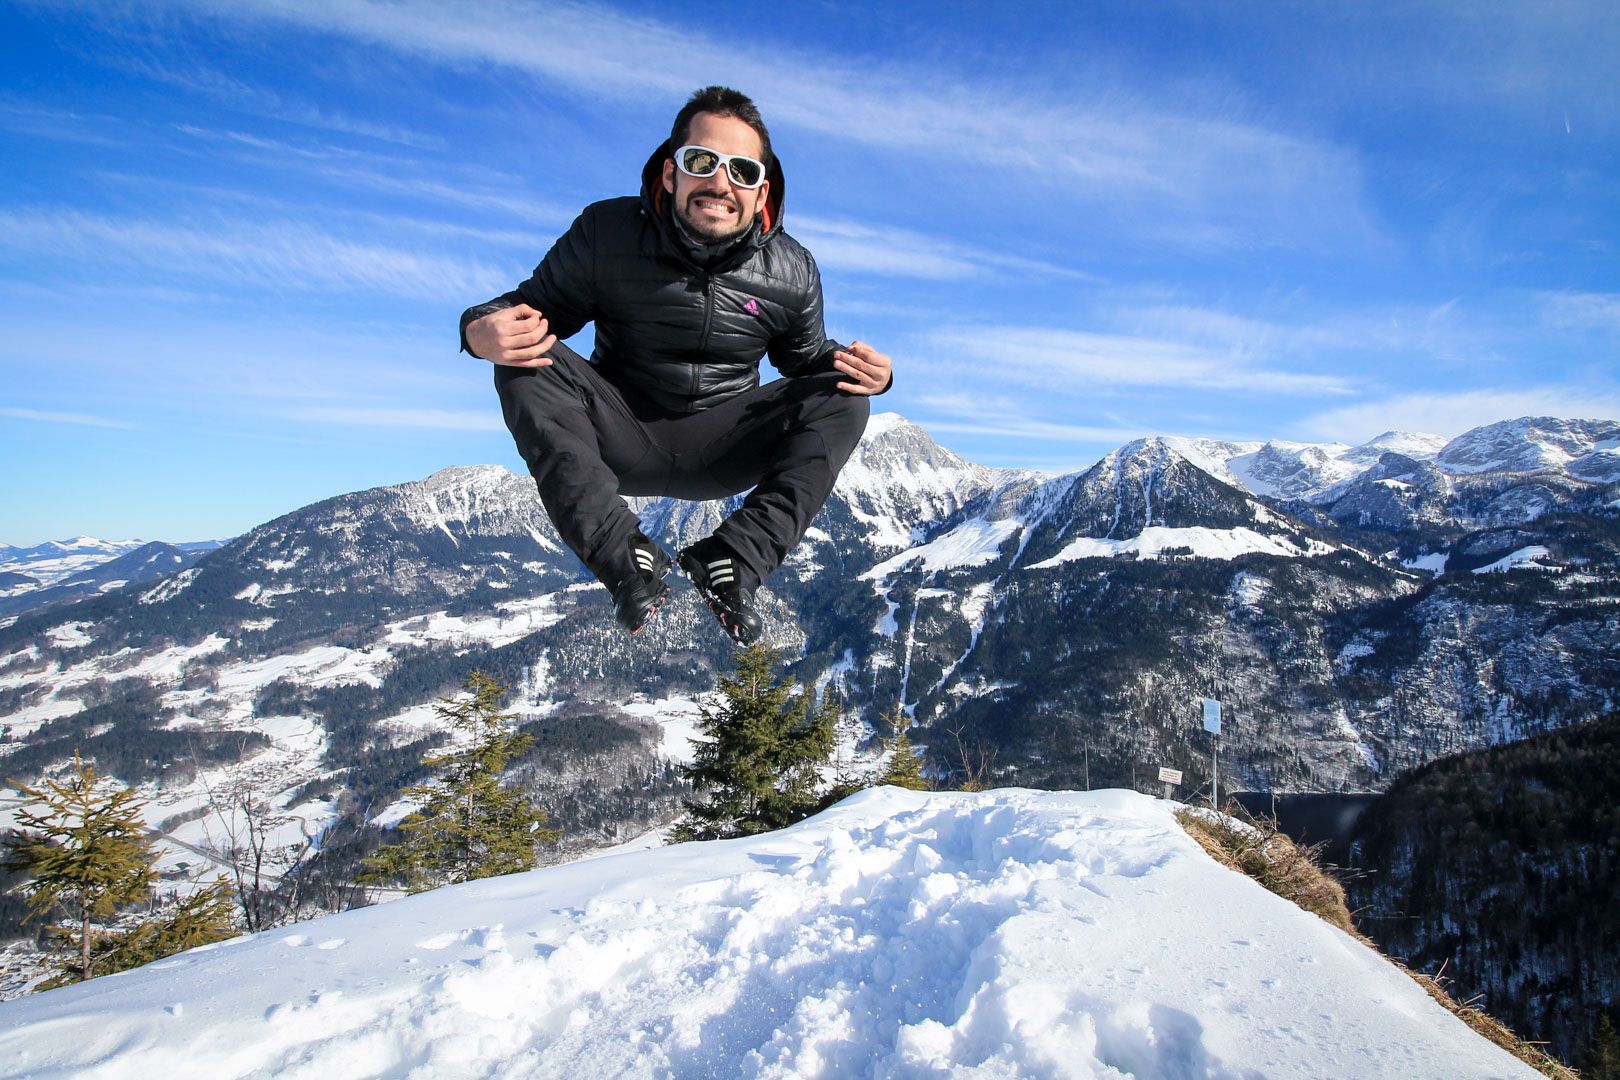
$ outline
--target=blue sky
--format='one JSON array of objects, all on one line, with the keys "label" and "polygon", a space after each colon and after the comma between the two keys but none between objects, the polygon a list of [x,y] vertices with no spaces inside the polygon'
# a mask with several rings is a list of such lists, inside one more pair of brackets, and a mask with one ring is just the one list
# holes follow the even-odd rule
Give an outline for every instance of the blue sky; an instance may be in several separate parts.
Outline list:
[{"label": "blue sky", "polygon": [[314,0],[0,5],[0,468],[0,543],[29,544],[79,533],[178,540],[228,536],[319,498],[480,461],[521,466],[498,419],[487,364],[456,353],[456,314],[521,280],[586,202],[634,191],[639,167],[693,88],[722,81],[759,101],[788,174],[786,224],[822,265],[831,334],[869,341],[895,357],[896,388],[878,403],[923,423],[943,444],[983,463],[1074,470],[1141,434],[1359,442],[1391,428],[1453,434],[1519,414],[1620,417],[1620,9],[1612,3],[1044,3],[983,5],[805,2],[778,13],[762,6]]}]

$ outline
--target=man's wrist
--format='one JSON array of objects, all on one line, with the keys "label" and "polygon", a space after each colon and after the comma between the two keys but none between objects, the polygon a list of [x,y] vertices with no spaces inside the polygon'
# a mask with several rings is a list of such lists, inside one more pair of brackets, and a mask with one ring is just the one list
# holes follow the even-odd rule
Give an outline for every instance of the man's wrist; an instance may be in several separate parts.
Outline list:
[{"label": "man's wrist", "polygon": [[470,347],[466,334],[468,326],[479,319],[493,313],[514,306],[511,302],[504,300],[495,300],[466,309],[462,314],[460,320],[460,350],[476,357],[480,356]]}]

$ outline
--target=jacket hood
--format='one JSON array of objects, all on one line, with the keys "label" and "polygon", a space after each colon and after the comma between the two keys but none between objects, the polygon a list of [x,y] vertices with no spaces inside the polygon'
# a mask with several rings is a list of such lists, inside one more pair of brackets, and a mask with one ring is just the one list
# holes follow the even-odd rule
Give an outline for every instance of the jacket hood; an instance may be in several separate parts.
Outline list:
[{"label": "jacket hood", "polygon": [[[671,156],[674,148],[666,138],[648,159],[642,171],[641,200],[654,221],[664,222],[663,206],[668,196],[662,185],[663,162]],[[779,160],[773,156],[767,174],[769,189],[766,204],[759,215],[760,227],[755,234],[755,245],[762,244],[781,230],[785,197],[785,177]]]}]

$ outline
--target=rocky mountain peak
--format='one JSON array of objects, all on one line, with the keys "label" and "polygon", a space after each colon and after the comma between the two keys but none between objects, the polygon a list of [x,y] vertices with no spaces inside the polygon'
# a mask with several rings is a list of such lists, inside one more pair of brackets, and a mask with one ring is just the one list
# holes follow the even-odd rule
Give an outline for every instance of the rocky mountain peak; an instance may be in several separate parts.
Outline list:
[{"label": "rocky mountain peak", "polygon": [[1114,539],[1136,536],[1145,528],[1214,524],[1222,527],[1253,522],[1255,515],[1249,495],[1191,461],[1171,438],[1151,437],[1130,442],[1106,457],[1076,479],[1049,515],[1065,534]]},{"label": "rocky mountain peak", "polygon": [[1387,452],[1394,452],[1415,460],[1431,460],[1444,448],[1448,440],[1442,436],[1423,433],[1387,431],[1361,445],[1350,449],[1343,455],[1346,460],[1361,463],[1371,463]]},{"label": "rocky mountain peak", "polygon": [[947,517],[1016,474],[971,463],[934,441],[924,429],[895,413],[873,414],[862,440],[840,474],[833,491],[880,548],[909,546],[917,529]]},{"label": "rocky mountain peak", "polygon": [[[1577,460],[1596,454],[1608,458],[1620,447],[1620,421],[1568,419],[1549,417],[1525,417],[1476,428],[1451,441],[1440,452],[1436,460],[1446,471],[1458,473],[1505,472],[1523,473],[1565,469]],[[1598,460],[1586,464],[1602,465]]]}]

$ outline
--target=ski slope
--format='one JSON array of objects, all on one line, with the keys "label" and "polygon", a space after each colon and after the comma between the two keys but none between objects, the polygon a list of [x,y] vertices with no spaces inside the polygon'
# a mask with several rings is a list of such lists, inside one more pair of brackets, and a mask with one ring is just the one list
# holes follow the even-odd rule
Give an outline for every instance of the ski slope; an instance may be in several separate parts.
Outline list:
[{"label": "ski slope", "polygon": [[45,1078],[180,1077],[917,1077],[1531,1078],[1537,1074],[1468,1030],[1399,971],[1353,939],[1212,861],[1173,821],[1170,805],[1133,793],[916,793],[887,788],[862,793],[799,826],[761,837],[612,854],[554,868],[459,886],[197,950],[138,970],[0,1005],[0,1076]]}]

